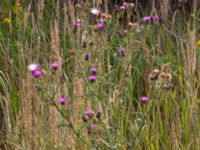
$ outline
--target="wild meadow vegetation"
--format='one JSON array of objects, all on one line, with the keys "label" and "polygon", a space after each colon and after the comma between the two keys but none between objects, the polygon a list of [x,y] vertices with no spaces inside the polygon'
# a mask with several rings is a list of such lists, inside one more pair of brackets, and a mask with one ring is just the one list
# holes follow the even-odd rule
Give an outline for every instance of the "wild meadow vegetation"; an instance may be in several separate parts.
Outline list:
[{"label": "wild meadow vegetation", "polygon": [[0,0],[0,145],[1,149],[44,150],[65,150],[70,149],[85,150],[89,149],[150,150],[189,150],[196,150],[200,149],[200,65],[200,13],[197,0],[192,1],[188,10],[183,8],[170,11],[169,0],[161,0],[159,4],[153,0],[143,9],[139,1],[127,2],[88,0],[89,1],[53,0]]}]

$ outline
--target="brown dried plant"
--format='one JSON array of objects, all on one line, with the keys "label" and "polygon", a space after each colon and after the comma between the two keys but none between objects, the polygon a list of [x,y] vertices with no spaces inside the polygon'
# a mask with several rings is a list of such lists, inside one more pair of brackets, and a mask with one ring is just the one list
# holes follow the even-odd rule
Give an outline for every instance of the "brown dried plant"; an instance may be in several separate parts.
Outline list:
[{"label": "brown dried plant", "polygon": [[167,20],[169,9],[169,0],[160,0],[160,7],[161,17],[165,22]]}]

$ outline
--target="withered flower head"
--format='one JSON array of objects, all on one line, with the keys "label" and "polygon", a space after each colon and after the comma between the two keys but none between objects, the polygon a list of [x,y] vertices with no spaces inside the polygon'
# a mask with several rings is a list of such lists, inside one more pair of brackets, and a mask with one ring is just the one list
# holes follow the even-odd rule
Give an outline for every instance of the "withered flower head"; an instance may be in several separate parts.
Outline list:
[{"label": "withered flower head", "polygon": [[149,78],[151,80],[158,79],[158,78],[160,74],[160,70],[156,69],[154,69],[153,72],[149,73],[148,79]]}]

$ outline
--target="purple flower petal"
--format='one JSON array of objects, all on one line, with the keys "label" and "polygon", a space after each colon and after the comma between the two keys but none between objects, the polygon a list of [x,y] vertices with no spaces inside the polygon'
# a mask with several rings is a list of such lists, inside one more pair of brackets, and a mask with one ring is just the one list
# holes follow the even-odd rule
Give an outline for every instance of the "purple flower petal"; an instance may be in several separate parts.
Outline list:
[{"label": "purple flower petal", "polygon": [[41,70],[39,69],[34,71],[33,70],[32,75],[34,78],[38,78],[42,77],[43,74]]},{"label": "purple flower petal", "polygon": [[96,125],[92,124],[91,128],[94,129],[96,128]]},{"label": "purple flower petal", "polygon": [[141,96],[141,100],[144,104],[145,103],[148,101],[149,101],[149,97],[147,96]]},{"label": "purple flower petal", "polygon": [[130,5],[126,2],[123,2],[122,6],[125,7],[126,10],[129,6]]},{"label": "purple flower petal", "polygon": [[82,23],[78,22],[74,25],[74,29],[77,30],[79,30],[81,28],[81,24]]},{"label": "purple flower petal", "polygon": [[155,15],[157,16],[154,16],[152,17],[154,21],[158,21],[160,19],[159,16]]},{"label": "purple flower petal", "polygon": [[104,28],[104,22],[100,22],[97,24],[97,28],[100,30],[103,30]]},{"label": "purple flower petal", "polygon": [[90,71],[92,74],[92,75],[96,75],[97,71],[97,69],[95,68],[91,68]]},{"label": "purple flower petal", "polygon": [[87,78],[90,82],[91,80],[93,83],[96,79],[96,76],[94,75],[92,75]]},{"label": "purple flower petal", "polygon": [[58,101],[61,105],[64,105],[66,102],[66,98],[62,97],[63,98],[59,98]]},{"label": "purple flower petal", "polygon": [[91,55],[87,53],[87,55],[86,53],[84,58],[86,59],[84,60],[89,60],[91,56]]},{"label": "purple flower petal", "polygon": [[53,62],[51,65],[51,68],[55,70],[57,70],[60,66],[61,65],[57,62]]},{"label": "purple flower petal", "polygon": [[143,19],[143,21],[148,22],[146,21],[151,21],[151,16],[144,16]]},{"label": "purple flower petal", "polygon": [[90,118],[93,117],[94,113],[92,109],[91,108],[87,110],[84,114],[86,116]]},{"label": "purple flower petal", "polygon": [[125,48],[119,48],[119,52],[121,56],[125,56]]}]

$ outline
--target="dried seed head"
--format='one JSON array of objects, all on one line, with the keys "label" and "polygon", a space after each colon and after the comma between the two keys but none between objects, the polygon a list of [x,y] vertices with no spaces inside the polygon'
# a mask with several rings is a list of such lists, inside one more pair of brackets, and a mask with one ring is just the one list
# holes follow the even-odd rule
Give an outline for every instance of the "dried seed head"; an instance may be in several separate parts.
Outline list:
[{"label": "dried seed head", "polygon": [[170,90],[174,88],[175,87],[173,83],[169,83],[165,85],[165,88],[168,90]]},{"label": "dried seed head", "polygon": [[160,74],[160,70],[156,69],[154,69],[153,72],[150,73],[148,77],[150,80],[158,79],[158,78]]}]

